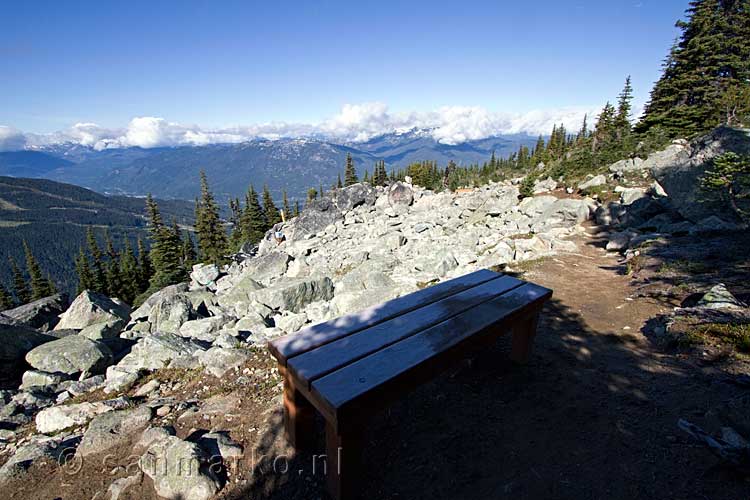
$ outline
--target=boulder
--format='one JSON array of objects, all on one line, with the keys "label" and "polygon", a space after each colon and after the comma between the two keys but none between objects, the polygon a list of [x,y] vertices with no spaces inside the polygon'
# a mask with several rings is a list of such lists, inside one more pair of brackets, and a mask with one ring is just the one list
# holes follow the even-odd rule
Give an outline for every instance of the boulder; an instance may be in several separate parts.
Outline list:
[{"label": "boulder", "polygon": [[640,158],[636,157],[634,158],[621,160],[609,166],[609,170],[617,176],[622,177],[626,173],[637,172],[646,170],[649,166]]},{"label": "boulder", "polygon": [[557,187],[557,182],[551,178],[547,177],[549,178],[543,180],[539,180],[534,183],[533,190],[533,194],[539,194],[549,192],[555,190]]},{"label": "boulder", "polygon": [[150,295],[138,308],[131,312],[131,321],[137,321],[147,319],[153,306],[162,299],[174,296],[188,291],[188,283],[180,283],[178,284],[170,285]]},{"label": "boulder", "polygon": [[131,372],[136,372],[140,370],[155,370],[168,366],[170,362],[184,358],[192,357],[198,351],[203,350],[200,346],[193,342],[172,334],[158,333],[139,339],[130,351],[116,366]]},{"label": "boulder", "polygon": [[377,193],[375,189],[368,184],[358,183],[349,186],[331,191],[330,195],[335,206],[341,211],[349,211],[356,207],[363,205],[374,205]]},{"label": "boulder", "polygon": [[247,315],[255,292],[264,288],[249,275],[244,275],[241,279],[224,294],[219,296],[218,301],[219,306],[239,317]]},{"label": "boulder", "polygon": [[191,338],[203,341],[212,342],[220,330],[226,327],[230,327],[234,325],[236,319],[222,315],[188,321],[181,325],[178,334],[182,337]]},{"label": "boulder", "polygon": [[232,440],[226,432],[209,432],[199,437],[196,443],[213,458],[220,457],[225,461],[242,458],[243,454],[243,450],[242,446]]},{"label": "boulder", "polygon": [[214,264],[195,264],[192,268],[190,275],[191,280],[201,286],[209,286],[214,285],[220,274],[218,267]]},{"label": "boulder", "polygon": [[98,323],[88,326],[79,332],[79,335],[94,340],[111,339],[117,337],[125,325],[125,321],[121,319],[120,319]]},{"label": "boulder", "polygon": [[106,345],[77,335],[73,335],[42,344],[27,353],[26,360],[34,369],[52,373],[56,372],[71,375],[83,372],[94,374],[102,373],[113,362],[113,355],[111,351]]},{"label": "boulder", "polygon": [[313,235],[322,231],[327,227],[343,217],[341,213],[332,202],[329,198],[325,197],[318,200],[308,203],[301,215],[295,218],[284,226],[285,228],[284,233],[288,241],[292,242],[303,239],[309,235]]},{"label": "boulder", "polygon": [[253,280],[257,282],[266,282],[284,275],[287,271],[289,262],[292,260],[291,256],[282,251],[273,251],[245,261],[245,270],[242,275],[243,277],[248,276]]},{"label": "boulder", "polygon": [[[330,307],[336,316],[340,316],[351,313],[356,312],[392,299],[399,295],[399,290],[395,288],[376,288],[347,293],[337,294],[330,303]],[[321,320],[325,319],[327,315],[321,318]]]},{"label": "boulder", "polygon": [[618,189],[619,187],[615,189],[616,192],[620,192],[620,196],[621,204],[626,206],[630,205],[636,201],[647,196],[646,190],[642,188],[624,188]]},{"label": "boulder", "polygon": [[29,389],[56,385],[68,379],[68,377],[59,373],[52,373],[35,370],[27,370],[22,377],[22,383],[19,389],[23,390],[27,390]]},{"label": "boulder", "polygon": [[619,251],[627,249],[631,239],[634,234],[630,231],[624,231],[620,232],[612,232],[609,237],[609,240],[606,246],[606,250],[611,251]]},{"label": "boulder", "polygon": [[63,439],[57,439],[44,436],[33,436],[30,442],[21,446],[8,458],[0,469],[0,487],[6,481],[23,473],[36,461],[47,457],[59,463],[64,459],[63,454],[68,452],[71,448],[76,447],[78,436],[69,436]]},{"label": "boulder", "polygon": [[130,310],[127,306],[120,304],[101,294],[88,290],[86,290],[77,297],[66,311],[60,315],[60,320],[54,329],[56,330],[69,329],[83,329],[91,325],[104,322],[121,320],[128,321],[130,317]]},{"label": "boulder", "polygon": [[55,406],[42,410],[36,415],[35,422],[38,432],[45,434],[52,434],[71,427],[83,425],[97,415],[107,412],[112,411],[113,407],[103,402],[85,402],[83,403]]},{"label": "boulder", "polygon": [[698,302],[696,306],[712,309],[742,309],[747,308],[747,305],[737,299],[726,287],[723,283],[719,283],[711,288]]},{"label": "boulder", "polygon": [[602,186],[607,184],[607,178],[603,174],[599,174],[586,181],[579,184],[577,188],[581,191],[586,191],[592,188]]},{"label": "boulder", "polygon": [[387,198],[389,207],[397,214],[405,213],[413,202],[414,198],[413,190],[409,185],[399,181],[397,181],[390,186],[388,190],[388,198]]},{"label": "boulder", "polygon": [[275,326],[288,333],[292,333],[298,331],[307,321],[307,315],[304,313],[295,313],[285,312],[285,313],[274,318]]},{"label": "boulder", "polygon": [[590,218],[591,208],[587,200],[569,199],[557,199],[546,207],[539,218],[543,222],[549,219],[556,218],[561,218],[563,221],[573,223],[580,223]]},{"label": "boulder", "polygon": [[169,333],[177,333],[182,324],[196,317],[192,302],[185,294],[177,294],[160,298],[151,309],[148,318],[152,332]]},{"label": "boulder", "polygon": [[95,416],[92,420],[84,434],[76,452],[82,457],[106,451],[130,440],[135,433],[147,427],[152,417],[152,409],[145,405],[135,408],[109,412]]},{"label": "boulder", "polygon": [[217,377],[222,377],[228,371],[245,363],[249,359],[250,354],[242,349],[226,348],[215,346],[199,354],[199,360],[201,364],[207,372]]},{"label": "boulder", "polygon": [[298,312],[311,302],[322,300],[330,300],[333,296],[333,283],[329,277],[290,278],[286,277],[276,282],[273,286],[255,291],[252,295],[254,299],[272,309],[277,310],[288,310],[294,312]]},{"label": "boulder", "polygon": [[153,480],[156,493],[161,497],[172,500],[208,500],[218,492],[221,486],[219,481],[212,472],[205,453],[197,444],[182,440],[174,436],[165,436],[151,444],[147,451],[138,462],[142,471]]},{"label": "boulder", "polygon": [[556,197],[548,195],[543,196],[537,196],[524,198],[519,205],[520,212],[530,217],[534,217],[543,213],[550,206],[557,201]]},{"label": "boulder", "polygon": [[56,340],[54,336],[47,335],[21,325],[12,325],[0,323],[0,377],[10,379],[17,377],[24,369],[26,365],[24,360],[27,353],[33,349],[45,343]]},{"label": "boulder", "polygon": [[744,130],[720,127],[688,144],[684,142],[674,143],[664,150],[653,154],[646,161],[653,176],[668,195],[674,208],[686,219],[697,222],[713,215],[730,222],[736,222],[736,217],[728,202],[719,193],[707,192],[701,188],[700,179],[711,166],[713,158],[726,152],[731,151],[741,155],[750,153],[750,132]]},{"label": "boulder", "polygon": [[18,325],[23,325],[41,331],[45,332],[53,329],[59,321],[59,315],[63,313],[67,309],[69,302],[67,295],[59,293],[2,312],[2,314],[11,320],[10,323]]}]

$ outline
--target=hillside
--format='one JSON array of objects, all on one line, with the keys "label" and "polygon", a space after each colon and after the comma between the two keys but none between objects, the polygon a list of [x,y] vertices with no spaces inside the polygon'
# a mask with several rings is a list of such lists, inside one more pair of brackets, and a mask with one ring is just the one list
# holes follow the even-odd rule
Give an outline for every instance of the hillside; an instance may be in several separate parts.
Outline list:
[{"label": "hillside", "polygon": [[[40,179],[0,177],[0,254],[2,258],[0,269],[0,281],[7,286],[12,279],[7,260],[9,256],[22,264],[24,257],[20,241],[26,240],[45,271],[49,272],[60,290],[70,292],[74,291],[77,282],[74,270],[73,259],[84,242],[86,226],[95,226],[98,238],[103,238],[103,229],[108,228],[117,247],[121,247],[126,236],[133,244],[138,236],[145,237],[144,200],[125,196],[105,196],[81,187]],[[191,225],[193,218],[193,204],[185,201],[171,200],[158,200],[159,205],[166,219],[176,218],[180,224]]]}]

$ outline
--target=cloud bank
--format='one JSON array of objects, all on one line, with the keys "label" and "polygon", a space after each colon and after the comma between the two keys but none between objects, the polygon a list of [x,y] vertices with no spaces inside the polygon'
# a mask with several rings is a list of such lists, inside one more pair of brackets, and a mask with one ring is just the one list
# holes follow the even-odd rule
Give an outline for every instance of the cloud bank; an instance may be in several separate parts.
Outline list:
[{"label": "cloud bank", "polygon": [[12,127],[0,125],[0,151],[7,151],[34,148],[60,143],[72,142],[100,150],[104,149],[136,146],[145,148],[187,145],[204,145],[216,143],[237,143],[257,138],[274,139],[294,137],[313,137],[339,142],[361,142],[382,134],[409,130],[414,128],[425,129],[439,142],[452,145],[502,134],[525,133],[533,135],[550,133],[554,124],[562,123],[570,130],[578,130],[585,114],[591,119],[597,114],[599,107],[573,107],[531,111],[524,113],[501,113],[489,111],[481,107],[449,106],[426,112],[391,112],[384,103],[345,104],[337,115],[316,124],[273,122],[206,130],[200,126],[175,123],[156,117],[135,117],[123,128],[106,128],[93,123],[78,123],[65,130],[49,134],[24,133]]}]

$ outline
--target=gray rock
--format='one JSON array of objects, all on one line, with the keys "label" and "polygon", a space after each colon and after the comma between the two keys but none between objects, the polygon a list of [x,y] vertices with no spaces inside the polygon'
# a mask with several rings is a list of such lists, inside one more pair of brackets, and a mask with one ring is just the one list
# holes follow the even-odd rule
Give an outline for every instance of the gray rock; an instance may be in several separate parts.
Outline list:
[{"label": "gray rock", "polygon": [[26,326],[41,331],[45,332],[53,329],[59,321],[59,315],[63,313],[67,308],[69,304],[68,298],[65,294],[60,293],[37,300],[15,308],[3,311],[2,314],[11,320],[11,324]]},{"label": "gray rock", "polygon": [[568,199],[558,199],[547,206],[540,217],[542,221],[558,217],[567,222],[576,223],[580,223],[588,219],[591,213],[591,208],[589,204],[586,200]]},{"label": "gray rock", "polygon": [[244,262],[246,266],[243,276],[248,276],[255,281],[264,283],[272,279],[278,278],[286,273],[288,268],[288,264],[292,259],[290,255],[282,251],[273,251]]},{"label": "gray rock", "polygon": [[214,264],[194,264],[190,276],[191,280],[199,285],[204,286],[214,285],[220,274],[218,267]]},{"label": "gray rock", "polygon": [[85,424],[90,420],[97,415],[111,411],[115,408],[103,402],[83,402],[85,403],[56,406],[42,410],[36,415],[35,422],[37,430],[41,433],[46,434],[56,433],[65,429]]},{"label": "gray rock", "polygon": [[56,373],[51,373],[35,370],[27,370],[22,377],[22,383],[20,387],[21,390],[27,390],[32,388],[56,385],[66,380],[67,380],[67,375]]},{"label": "gray rock", "polygon": [[200,363],[205,367],[206,371],[217,377],[222,377],[228,371],[245,363],[250,357],[249,353],[241,349],[229,349],[216,346],[204,352],[199,354]]},{"label": "gray rock", "polygon": [[298,331],[307,321],[307,315],[304,313],[291,313],[287,312],[281,315],[280,315],[275,318],[275,326],[288,333],[292,333]]},{"label": "gray rock", "polygon": [[303,239],[309,235],[315,234],[321,232],[327,227],[343,217],[342,213],[338,210],[329,198],[325,197],[308,204],[300,216],[296,217],[285,226],[284,234],[286,235],[288,241],[295,241]]},{"label": "gray rock", "polygon": [[154,304],[149,313],[148,320],[151,325],[152,332],[173,333],[177,333],[182,324],[197,317],[191,301],[185,294],[176,294],[161,298]]},{"label": "gray rock", "polygon": [[[354,292],[338,294],[330,301],[330,308],[335,311],[335,315],[339,316],[359,311],[397,297],[399,293],[398,289],[392,288],[375,288]],[[321,320],[326,319],[324,315]]]},{"label": "gray rock", "polygon": [[70,336],[56,340],[41,345],[28,352],[25,359],[34,369],[52,373],[57,372],[70,375],[83,372],[94,374],[102,373],[113,362],[113,355],[110,349],[104,344],[79,336]]},{"label": "gray rock", "polygon": [[611,251],[619,251],[627,249],[631,239],[635,235],[629,231],[624,231],[622,232],[612,232],[609,237],[609,240],[606,246],[606,250]]},{"label": "gray rock", "polygon": [[73,396],[77,396],[100,388],[104,385],[105,379],[104,375],[94,375],[96,376],[86,378],[82,380],[68,381],[64,381],[60,383],[59,387],[70,393]]},{"label": "gray rock", "polygon": [[592,188],[601,186],[606,185],[607,181],[606,175],[599,174],[586,181],[579,184],[578,189],[582,191],[586,191]]},{"label": "gray rock", "polygon": [[35,461],[48,457],[59,462],[65,459],[61,456],[76,446],[77,436],[68,436],[63,439],[57,439],[34,436],[30,443],[20,446],[10,458],[9,457],[0,469],[0,486],[8,480],[12,478],[23,474]]},{"label": "gray rock", "polygon": [[369,206],[374,205],[376,198],[376,190],[368,184],[357,183],[349,186],[331,191],[330,195],[335,206],[342,211],[349,211],[356,207],[363,205]]},{"label": "gray rock", "polygon": [[264,288],[249,275],[244,275],[233,287],[228,290],[226,294],[219,296],[218,303],[221,307],[239,317],[247,315],[255,292]]},{"label": "gray rock", "polygon": [[65,312],[60,315],[60,320],[54,329],[56,330],[69,329],[83,329],[91,325],[104,322],[121,320],[128,321],[130,317],[130,309],[126,306],[117,303],[111,299],[101,294],[88,290],[86,290],[79,295]]},{"label": "gray rock", "polygon": [[333,295],[333,283],[329,277],[311,277],[309,278],[283,278],[270,287],[256,291],[251,295],[254,299],[272,309],[277,310],[288,310],[294,312],[299,312],[309,303],[321,300],[330,300]]},{"label": "gray rock", "polygon": [[145,405],[136,408],[117,411],[108,412],[95,416],[91,421],[77,449],[77,453],[83,457],[106,451],[130,440],[134,434],[147,426],[152,417],[152,409]]},{"label": "gray rock", "polygon": [[707,192],[700,187],[700,179],[711,166],[713,158],[725,152],[730,151],[740,154],[750,154],[750,131],[720,127],[710,133],[693,141],[689,145],[684,142],[673,144],[662,151],[652,154],[647,160],[651,173],[668,195],[673,207],[685,218],[693,222],[697,222],[713,215],[725,220],[735,222],[735,216],[728,202],[718,193]]},{"label": "gray rock", "polygon": [[557,197],[547,195],[545,196],[537,196],[524,198],[519,205],[520,212],[530,217],[534,217],[540,215],[546,211],[551,205],[557,201]]},{"label": "gray rock", "polygon": [[414,197],[413,191],[411,187],[403,182],[397,181],[390,186],[388,190],[388,206],[397,214],[406,212],[409,206],[413,203]]},{"label": "gray rock", "polygon": [[188,283],[178,283],[180,284],[170,285],[149,296],[143,304],[133,311],[131,313],[131,321],[137,321],[147,319],[153,306],[162,299],[174,296],[188,291]]},{"label": "gray rock", "polygon": [[197,444],[182,440],[174,436],[168,436],[154,442],[140,459],[139,464],[142,471],[153,480],[156,492],[159,496],[172,500],[208,500],[218,492],[221,486],[220,482],[212,473],[208,463],[206,454]]},{"label": "gray rock", "polygon": [[534,183],[533,190],[533,194],[539,194],[549,192],[555,190],[557,187],[557,182],[552,179],[548,177],[547,179],[543,180],[539,180]]},{"label": "gray rock", "polygon": [[636,201],[647,196],[645,189],[641,188],[624,188],[620,189],[616,189],[616,192],[620,192],[621,200],[622,205],[630,205]]},{"label": "gray rock", "polygon": [[423,271],[440,277],[444,276],[454,269],[458,267],[458,262],[454,255],[451,251],[442,249],[437,251],[434,255],[430,255],[415,261],[414,266],[418,271]]},{"label": "gray rock", "polygon": [[141,484],[143,477],[142,471],[137,473],[123,478],[115,479],[109,486],[107,490],[108,500],[119,500],[121,495],[129,488]]},{"label": "gray rock", "polygon": [[649,167],[641,158],[635,157],[636,158],[621,160],[609,166],[609,171],[617,175],[618,177],[622,177],[626,173],[637,172],[645,170]]},{"label": "gray rock", "polygon": [[719,283],[711,288],[699,301],[697,306],[712,309],[728,309],[747,308],[747,305],[737,299],[726,287],[723,283]]},{"label": "gray rock", "polygon": [[233,326],[235,322],[234,318],[226,316],[213,316],[211,317],[188,321],[181,325],[178,334],[183,337],[210,342],[214,341],[219,331],[224,328]]},{"label": "gray rock", "polygon": [[98,323],[88,326],[79,332],[79,335],[94,340],[111,339],[117,337],[120,333],[125,325],[125,321],[121,319],[109,321]]},{"label": "gray rock", "polygon": [[26,365],[24,359],[27,353],[33,349],[47,342],[56,340],[55,337],[40,333],[27,327],[18,325],[9,325],[0,322],[0,374],[3,378],[12,379],[18,376],[24,369]]},{"label": "gray rock", "polygon": [[133,397],[143,397],[147,396],[156,391],[160,388],[161,384],[158,379],[152,379],[141,386],[134,392]]},{"label": "gray rock", "polygon": [[140,339],[126,356],[116,365],[120,368],[132,372],[140,370],[156,370],[167,366],[172,362],[179,359],[192,357],[197,352],[203,350],[200,346],[189,340],[170,334],[154,334]]},{"label": "gray rock", "polygon": [[202,435],[197,441],[197,444],[212,457],[221,457],[224,461],[234,459],[240,459],[243,455],[243,450],[242,446],[232,440],[226,432],[211,432]]}]

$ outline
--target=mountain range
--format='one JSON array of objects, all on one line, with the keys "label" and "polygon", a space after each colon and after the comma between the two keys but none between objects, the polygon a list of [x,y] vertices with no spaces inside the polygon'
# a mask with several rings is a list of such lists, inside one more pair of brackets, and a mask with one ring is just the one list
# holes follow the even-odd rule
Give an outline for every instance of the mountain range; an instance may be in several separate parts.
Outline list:
[{"label": "mountain range", "polygon": [[516,152],[520,145],[533,146],[537,138],[522,134],[492,137],[454,145],[444,144],[435,140],[428,129],[413,129],[377,136],[365,142],[339,144],[316,138],[255,139],[243,143],[151,148],[147,149],[136,147],[98,150],[75,143],[54,144],[32,150],[0,153],[0,175],[43,178],[85,187],[101,193],[143,196],[149,192],[160,198],[192,200],[199,192],[199,170],[205,170],[217,199],[223,202],[234,197],[242,197],[252,182],[257,189],[267,184],[277,201],[285,189],[291,199],[303,199],[308,188],[321,186],[326,189],[334,183],[342,172],[347,154],[351,154],[360,175],[367,169],[371,172],[376,161],[384,161],[389,169],[403,167],[415,161],[432,160],[443,166],[452,160],[461,165],[487,161],[493,151],[500,157]]}]

